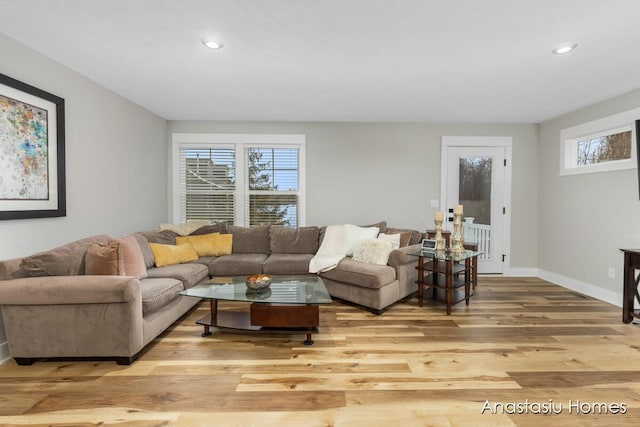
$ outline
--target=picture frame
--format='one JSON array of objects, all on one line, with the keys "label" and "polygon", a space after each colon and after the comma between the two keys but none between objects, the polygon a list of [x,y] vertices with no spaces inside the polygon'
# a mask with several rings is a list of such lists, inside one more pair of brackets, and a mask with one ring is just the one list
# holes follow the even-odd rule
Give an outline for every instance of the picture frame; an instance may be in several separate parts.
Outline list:
[{"label": "picture frame", "polygon": [[421,250],[431,251],[435,251],[436,249],[436,240],[432,239],[423,239],[421,245]]},{"label": "picture frame", "polygon": [[640,192],[640,120],[635,120],[635,130],[636,150],[637,170],[638,182],[639,194]]},{"label": "picture frame", "polygon": [[0,73],[0,220],[7,220],[66,216],[65,145],[65,104],[64,99]]}]

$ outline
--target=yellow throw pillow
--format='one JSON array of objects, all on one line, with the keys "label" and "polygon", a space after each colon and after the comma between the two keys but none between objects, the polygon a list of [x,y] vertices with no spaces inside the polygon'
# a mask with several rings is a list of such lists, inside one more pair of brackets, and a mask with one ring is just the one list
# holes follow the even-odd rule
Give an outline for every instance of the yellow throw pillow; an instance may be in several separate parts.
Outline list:
[{"label": "yellow throw pillow", "polygon": [[179,237],[181,236],[176,237],[176,243],[179,244],[190,243],[193,247],[199,256],[218,256],[232,254],[232,250],[233,234],[221,234],[216,232],[210,234],[189,236]]},{"label": "yellow throw pillow", "polygon": [[173,245],[150,243],[151,250],[154,256],[156,267],[159,267],[189,262],[194,261],[198,259],[198,255],[194,248],[189,243],[178,245]]}]

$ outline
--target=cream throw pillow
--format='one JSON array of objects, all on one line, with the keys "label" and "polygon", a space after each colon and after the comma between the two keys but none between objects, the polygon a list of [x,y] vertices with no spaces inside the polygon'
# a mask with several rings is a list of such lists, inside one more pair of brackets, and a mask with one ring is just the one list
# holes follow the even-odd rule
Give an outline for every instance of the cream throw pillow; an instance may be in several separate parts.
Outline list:
[{"label": "cream throw pillow", "polygon": [[345,237],[344,246],[345,252],[347,256],[352,256],[354,252],[354,248],[357,243],[364,240],[368,240],[375,239],[378,235],[379,231],[379,227],[362,227],[349,224],[344,225],[345,231]]},{"label": "cream throw pillow", "polygon": [[394,247],[392,242],[380,239],[372,239],[361,241],[355,244],[353,252],[353,260],[378,265],[386,265],[388,262],[389,256]]},{"label": "cream throw pillow", "polygon": [[401,235],[399,234],[390,234],[380,233],[378,237],[378,239],[379,239],[391,242],[393,245],[393,249],[397,249],[400,248]]}]

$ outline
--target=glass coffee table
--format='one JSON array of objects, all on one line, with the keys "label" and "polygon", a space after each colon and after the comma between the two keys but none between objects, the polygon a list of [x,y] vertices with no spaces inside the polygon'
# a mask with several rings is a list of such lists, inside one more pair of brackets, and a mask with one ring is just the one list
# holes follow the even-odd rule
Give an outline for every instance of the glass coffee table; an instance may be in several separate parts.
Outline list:
[{"label": "glass coffee table", "polygon": [[[211,336],[210,327],[243,331],[275,333],[306,333],[305,345],[312,345],[311,333],[318,332],[319,320],[319,305],[333,302],[319,276],[273,276],[270,287],[260,291],[254,291],[247,288],[244,277],[217,277],[181,292],[181,295],[209,300],[211,313],[195,323],[205,326],[202,336]],[[218,300],[245,302],[250,303],[248,311],[218,311]]]}]

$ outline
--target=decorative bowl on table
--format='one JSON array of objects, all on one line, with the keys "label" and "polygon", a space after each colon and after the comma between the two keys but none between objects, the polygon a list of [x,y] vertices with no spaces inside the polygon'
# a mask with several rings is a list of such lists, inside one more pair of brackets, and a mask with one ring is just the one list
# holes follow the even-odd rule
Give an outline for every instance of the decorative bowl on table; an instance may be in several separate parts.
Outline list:
[{"label": "decorative bowl on table", "polygon": [[245,279],[245,283],[248,289],[255,291],[263,290],[268,288],[271,283],[271,277],[263,274],[258,274],[260,275],[255,275],[249,276]]}]

